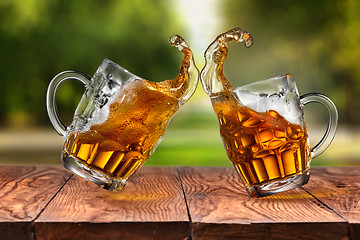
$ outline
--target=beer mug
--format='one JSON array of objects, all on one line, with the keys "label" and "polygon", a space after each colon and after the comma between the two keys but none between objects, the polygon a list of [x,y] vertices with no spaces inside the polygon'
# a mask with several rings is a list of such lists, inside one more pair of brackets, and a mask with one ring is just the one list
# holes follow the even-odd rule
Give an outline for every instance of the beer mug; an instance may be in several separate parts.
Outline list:
[{"label": "beer mug", "polygon": [[[295,188],[306,184],[309,179],[311,159],[321,154],[329,145],[334,137],[338,119],[337,109],[332,101],[324,95],[317,93],[311,93],[299,96],[293,76],[289,74],[257,82],[234,89],[223,74],[222,69],[228,50],[226,43],[235,40],[239,42],[244,41],[246,46],[251,47],[253,40],[251,35],[241,29],[236,28],[218,36],[205,52],[206,64],[201,73],[201,80],[204,88],[210,98],[219,123],[220,133],[228,156],[240,177],[250,197],[263,197]],[[320,103],[327,108],[329,115],[329,122],[324,137],[313,147],[309,148],[308,135],[304,119],[303,106],[312,102]]]},{"label": "beer mug", "polygon": [[[184,55],[179,74],[176,79],[157,82],[149,81],[135,75],[108,59],[104,60],[92,78],[79,71],[64,71],[54,77],[48,86],[47,97],[47,109],[49,117],[55,129],[65,140],[62,156],[63,166],[75,174],[105,189],[112,191],[121,190],[129,180],[151,155],[159,143],[165,131],[169,121],[179,108],[191,97],[195,90],[198,82],[199,72],[195,65],[192,52],[186,42],[179,35],[175,35],[170,38],[170,44],[178,48]],[[83,83],[86,89],[76,109],[71,125],[65,126],[59,118],[56,106],[56,91],[61,83],[69,79],[77,80]]]}]

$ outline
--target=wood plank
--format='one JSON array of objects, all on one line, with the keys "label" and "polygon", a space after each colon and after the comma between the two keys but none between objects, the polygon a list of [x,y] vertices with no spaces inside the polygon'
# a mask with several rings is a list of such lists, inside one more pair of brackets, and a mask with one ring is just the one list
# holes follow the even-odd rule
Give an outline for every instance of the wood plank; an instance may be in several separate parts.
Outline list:
[{"label": "wood plank", "polygon": [[0,166],[0,239],[33,239],[33,233],[32,222],[69,178],[71,174],[60,166]]},{"label": "wood plank", "polygon": [[332,211],[327,208],[301,188],[288,191],[284,193],[258,199],[250,198],[243,187],[234,169],[230,168],[201,168],[197,167],[191,168],[180,168],[180,174],[187,202],[192,223],[193,239],[254,239],[335,239],[347,239],[348,233],[348,229],[347,222]]},{"label": "wood plank", "polygon": [[36,239],[106,239],[187,239],[190,235],[189,219],[177,169],[173,167],[142,167],[129,182],[125,188],[119,192],[110,192],[88,183],[77,177],[73,177],[57,195],[34,223]]},{"label": "wood plank", "polygon": [[351,239],[360,239],[360,167],[337,167],[325,168],[311,168],[311,179],[309,183],[303,187],[306,190],[322,202],[335,211],[350,223],[350,229]]}]

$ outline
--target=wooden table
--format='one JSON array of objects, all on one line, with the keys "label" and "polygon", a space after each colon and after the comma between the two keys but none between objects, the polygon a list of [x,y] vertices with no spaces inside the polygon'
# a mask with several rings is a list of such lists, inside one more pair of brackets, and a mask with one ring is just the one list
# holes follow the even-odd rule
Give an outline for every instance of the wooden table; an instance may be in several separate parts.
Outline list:
[{"label": "wooden table", "polygon": [[122,191],[116,193],[103,190],[72,175],[60,166],[0,166],[0,239],[77,239],[197,239],[328,239],[360,239],[360,168],[312,168],[310,182],[303,187],[280,194],[260,199],[249,198],[233,168],[215,167],[143,167]]}]

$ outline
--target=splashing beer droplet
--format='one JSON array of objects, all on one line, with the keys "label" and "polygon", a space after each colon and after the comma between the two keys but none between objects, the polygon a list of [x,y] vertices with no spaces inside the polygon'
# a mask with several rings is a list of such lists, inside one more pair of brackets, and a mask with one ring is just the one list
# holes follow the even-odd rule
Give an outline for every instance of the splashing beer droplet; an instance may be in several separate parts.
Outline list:
[{"label": "splashing beer droplet", "polygon": [[245,31],[240,28],[234,28],[218,36],[219,41],[229,42],[233,40],[237,41],[238,42],[245,42],[245,46],[247,47],[251,47],[254,41],[251,35]]},{"label": "splashing beer droplet", "polygon": [[174,35],[170,37],[169,42],[171,45],[177,47],[181,52],[184,48],[189,49],[190,49],[189,45],[186,42],[181,36],[177,35]]}]

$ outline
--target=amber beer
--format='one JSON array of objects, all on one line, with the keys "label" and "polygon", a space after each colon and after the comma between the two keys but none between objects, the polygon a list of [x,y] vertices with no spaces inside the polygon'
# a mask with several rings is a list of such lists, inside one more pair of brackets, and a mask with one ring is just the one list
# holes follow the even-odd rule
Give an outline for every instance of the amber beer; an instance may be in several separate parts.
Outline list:
[{"label": "amber beer", "polygon": [[[108,59],[104,59],[91,79],[87,74],[74,70],[63,71],[55,76],[49,84],[46,96],[46,104],[49,118],[55,129],[65,140],[62,157],[63,166],[73,173],[98,186],[111,191],[118,191],[122,189],[136,172],[153,153],[165,132],[168,123],[179,108],[188,101],[195,91],[199,78],[199,72],[195,64],[191,49],[184,39],[178,35],[172,35],[168,42],[184,54],[177,78],[159,81],[150,81],[136,75]],[[64,125],[58,114],[56,106],[56,95],[59,85],[68,80],[77,80],[84,84],[85,91],[75,111],[72,123],[68,126]]]},{"label": "amber beer", "polygon": [[211,98],[214,110],[217,114],[220,127],[220,132],[227,154],[241,177],[245,185],[250,186],[260,185],[302,173],[309,167],[309,156],[308,139],[306,127],[288,122],[285,118],[273,110],[262,113],[254,111],[247,107],[239,104],[237,100],[230,93],[215,96]]},{"label": "amber beer", "polygon": [[[109,107],[109,115],[105,122],[93,125],[86,131],[74,132],[70,134],[64,146],[64,153],[78,160],[90,168],[101,172],[112,178],[127,179],[131,177],[143,164],[145,160],[149,158],[165,131],[167,123],[179,107],[179,101],[165,92],[167,91],[162,92],[159,83],[152,83],[142,79],[128,83],[118,95],[118,97]],[[158,89],[154,89],[154,85],[158,85]]]},{"label": "amber beer", "polygon": [[[219,122],[221,136],[228,156],[245,186],[246,190],[251,197],[262,197],[285,191],[302,186],[308,182],[310,174],[310,165],[311,159],[316,157],[326,150],[334,137],[338,119],[336,107],[332,101],[324,95],[317,93],[310,93],[300,96],[297,89],[296,84],[291,73],[256,82],[234,89],[223,73],[223,65],[228,53],[227,43],[232,41],[243,42],[246,47],[252,47],[254,40],[251,35],[240,28],[235,28],[219,35],[209,46],[204,55],[206,64],[201,72],[201,81],[204,89],[210,98]],[[328,127],[324,136],[315,146],[310,149],[308,143],[308,137],[304,118],[303,105],[316,102],[320,103],[326,107],[329,113],[329,120]],[[238,81],[242,80],[243,75],[241,71],[238,76]]]}]

